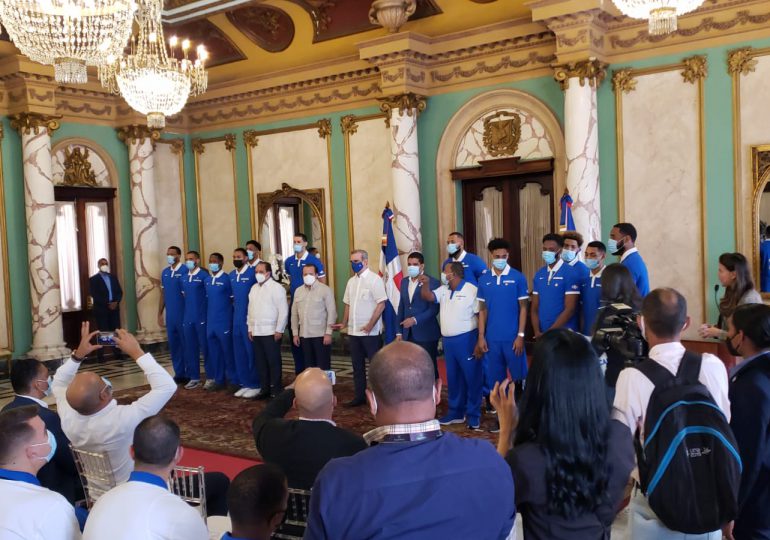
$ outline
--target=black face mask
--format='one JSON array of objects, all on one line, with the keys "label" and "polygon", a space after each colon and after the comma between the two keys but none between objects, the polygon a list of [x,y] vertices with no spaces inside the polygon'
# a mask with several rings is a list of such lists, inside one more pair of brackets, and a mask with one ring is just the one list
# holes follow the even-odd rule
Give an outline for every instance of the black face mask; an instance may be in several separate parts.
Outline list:
[{"label": "black face mask", "polygon": [[245,262],[246,261],[234,259],[233,262],[234,267],[237,269],[239,269],[243,267]]},{"label": "black face mask", "polygon": [[737,334],[734,335],[730,337],[727,337],[724,341],[729,353],[733,356],[737,356],[735,357],[741,356],[741,353],[733,346],[732,341],[732,340]]}]

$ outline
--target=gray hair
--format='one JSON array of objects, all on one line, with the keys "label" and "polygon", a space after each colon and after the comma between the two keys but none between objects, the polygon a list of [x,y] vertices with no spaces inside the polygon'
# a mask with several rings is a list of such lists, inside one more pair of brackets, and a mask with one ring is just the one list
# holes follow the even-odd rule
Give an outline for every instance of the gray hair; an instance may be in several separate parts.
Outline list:
[{"label": "gray hair", "polygon": [[358,254],[360,254],[363,260],[368,260],[368,252],[365,250],[361,249],[357,249],[350,252],[351,255]]}]

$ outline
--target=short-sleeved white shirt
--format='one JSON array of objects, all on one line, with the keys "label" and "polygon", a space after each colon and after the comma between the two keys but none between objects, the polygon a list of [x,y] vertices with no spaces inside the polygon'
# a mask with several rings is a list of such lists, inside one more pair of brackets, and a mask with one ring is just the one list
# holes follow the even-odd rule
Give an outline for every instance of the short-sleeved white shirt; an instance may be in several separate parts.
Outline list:
[{"label": "short-sleeved white shirt", "polygon": [[355,336],[377,335],[381,332],[382,324],[381,316],[368,334],[361,330],[370,320],[377,305],[387,299],[384,283],[381,277],[367,268],[360,273],[350,278],[346,286],[343,299],[344,303],[349,306],[348,335]]},{"label": "short-sleeved white shirt", "polygon": [[479,309],[477,297],[477,287],[470,283],[462,281],[454,292],[447,286],[443,285],[432,292],[440,306],[440,324],[442,337],[451,337],[463,334],[476,329],[478,325],[477,316]]}]

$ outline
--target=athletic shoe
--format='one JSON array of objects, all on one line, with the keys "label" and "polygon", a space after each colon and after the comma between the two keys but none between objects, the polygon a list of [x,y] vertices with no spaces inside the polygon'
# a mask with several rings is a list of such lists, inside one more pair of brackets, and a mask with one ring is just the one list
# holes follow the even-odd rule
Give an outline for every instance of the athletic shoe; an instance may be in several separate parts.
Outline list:
[{"label": "athletic shoe", "polygon": [[478,432],[482,431],[482,430],[479,424],[475,424],[475,425],[469,423],[468,425],[467,423],[467,428],[471,431]]},{"label": "athletic shoe", "polygon": [[174,379],[175,383],[179,385],[186,385],[191,379],[187,377],[179,377],[175,376]]},{"label": "athletic shoe", "polygon": [[184,388],[189,390],[197,388],[201,385],[200,380],[193,379],[188,382],[184,387]]},{"label": "athletic shoe", "polygon": [[257,396],[260,392],[260,388],[244,388],[245,391],[240,397],[247,399],[251,399]]},{"label": "athletic shoe", "polygon": [[492,426],[488,431],[490,432],[488,433],[498,433],[500,432],[500,428],[499,421],[495,421]]},{"label": "athletic shoe", "polygon": [[204,386],[204,390],[211,392],[217,392],[225,389],[224,385],[220,385],[215,382],[213,382],[213,384],[207,388],[208,387]]},{"label": "athletic shoe", "polygon": [[485,401],[486,405],[485,410],[486,408],[486,412],[492,415],[496,415],[498,411],[496,411],[491,403],[489,396],[485,396]]},{"label": "athletic shoe", "polygon": [[208,379],[204,384],[203,389],[206,390],[211,390],[215,385],[216,387],[216,382],[212,379]]},{"label": "athletic shoe", "polygon": [[458,418],[448,415],[446,415],[439,419],[440,425],[460,424],[465,422],[465,418],[463,417]]},{"label": "athletic shoe", "polygon": [[248,391],[249,390],[247,387],[243,387],[241,388],[233,394],[235,398],[236,397],[244,397],[244,393]]}]

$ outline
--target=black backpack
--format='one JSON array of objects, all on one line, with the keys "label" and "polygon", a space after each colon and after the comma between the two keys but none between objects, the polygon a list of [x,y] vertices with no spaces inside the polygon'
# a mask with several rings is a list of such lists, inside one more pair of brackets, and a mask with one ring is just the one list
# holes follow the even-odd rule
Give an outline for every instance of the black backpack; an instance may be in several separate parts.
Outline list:
[{"label": "black backpack", "polygon": [[691,534],[701,534],[718,530],[736,517],[742,466],[735,439],[726,417],[718,407],[707,388],[698,381],[702,362],[701,355],[686,351],[675,376],[655,361],[647,359],[636,366],[655,386],[647,408],[644,427],[645,441],[641,444],[637,430],[635,442],[642,492],[647,496],[649,505],[663,524],[671,530]]}]

